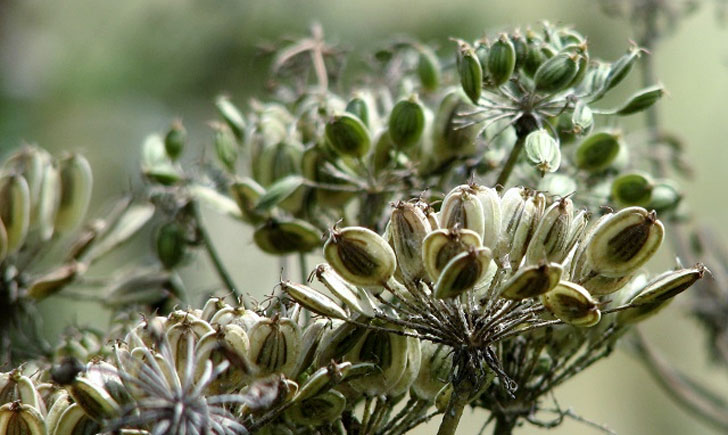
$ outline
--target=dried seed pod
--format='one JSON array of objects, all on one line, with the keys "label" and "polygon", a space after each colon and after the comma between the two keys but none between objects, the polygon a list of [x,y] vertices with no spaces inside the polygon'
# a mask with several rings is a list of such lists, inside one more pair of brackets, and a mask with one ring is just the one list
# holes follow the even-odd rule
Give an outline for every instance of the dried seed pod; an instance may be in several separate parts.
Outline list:
[{"label": "dried seed pod", "polygon": [[[74,404],[73,400],[65,389],[59,389],[57,394],[53,395],[53,399],[48,402],[49,407],[45,419],[45,423],[47,430],[47,434],[52,435],[56,434],[56,427],[64,411]],[[66,432],[70,434],[75,432]],[[82,410],[81,413],[85,415]]]},{"label": "dried seed pod", "polygon": [[318,348],[316,352],[314,364],[319,367],[328,364],[331,360],[339,361],[359,343],[367,331],[366,329],[349,322],[339,321],[334,321],[331,328],[325,332],[319,343]]},{"label": "dried seed pod", "polygon": [[586,252],[589,264],[593,271],[606,276],[617,277],[626,275],[636,270],[652,257],[661,244],[664,237],[664,228],[654,212],[648,212],[644,209],[639,207],[630,207],[622,210],[600,223],[590,239]]},{"label": "dried seed pod", "polygon": [[408,337],[379,330],[369,330],[363,339],[359,341],[355,347],[347,353],[345,360],[353,363],[368,362],[376,364],[379,370],[368,376],[358,377],[349,381],[348,384],[354,389],[365,394],[373,395],[388,394],[402,376],[407,366]]},{"label": "dried seed pod", "polygon": [[461,185],[451,190],[444,198],[442,204],[440,211],[440,226],[444,228],[454,228],[457,224],[458,228],[471,230],[477,233],[482,239],[485,229],[483,207],[477,195],[475,190],[468,185]]},{"label": "dried seed pod", "polygon": [[330,319],[320,318],[310,323],[303,332],[301,341],[300,352],[296,364],[296,368],[293,373],[295,378],[298,379],[298,376],[309,368],[313,362],[325,332],[331,330],[332,321]]},{"label": "dried seed pod", "polygon": [[447,346],[426,341],[421,341],[421,362],[419,374],[412,385],[412,391],[414,395],[423,400],[430,402],[434,401],[438,393],[449,382],[452,368],[452,357]]},{"label": "dried seed pod", "polygon": [[592,274],[583,279],[579,280],[579,284],[588,290],[591,295],[597,296],[601,296],[613,293],[621,289],[634,278],[633,274],[629,274],[621,277],[610,277],[598,274]]},{"label": "dried seed pod", "polygon": [[458,228],[452,229],[443,229],[430,232],[423,241],[422,252],[422,261],[426,271],[429,276],[431,281],[436,282],[439,278],[443,269],[454,257],[473,248],[478,248],[482,247],[480,235],[470,230],[462,230]]},{"label": "dried seed pod", "polygon": [[59,163],[61,183],[61,196],[58,211],[56,215],[54,226],[57,233],[66,233],[78,227],[81,223],[90,203],[93,182],[91,168],[87,160],[82,155],[74,154],[66,158],[62,159]]},{"label": "dried seed pod", "polygon": [[8,373],[0,373],[0,403],[5,404],[11,402],[19,401],[36,409],[41,410],[41,399],[32,380],[23,374],[18,368]]},{"label": "dried seed pod", "polygon": [[461,85],[465,94],[473,103],[477,105],[481,95],[483,82],[483,68],[474,50],[468,45],[464,43],[460,45],[458,53],[458,71]]},{"label": "dried seed pod", "polygon": [[244,130],[245,132],[245,121],[243,116],[239,109],[233,104],[227,96],[218,96],[215,101],[215,105],[220,115],[238,140],[239,141],[243,140]]},{"label": "dried seed pod", "polygon": [[536,91],[552,94],[560,92],[566,89],[574,80],[579,70],[579,61],[582,56],[572,53],[562,52],[547,60],[540,65],[534,76],[534,80]]},{"label": "dried seed pod", "polygon": [[421,364],[421,348],[420,341],[413,337],[407,337],[406,341],[407,345],[405,370],[403,372],[400,378],[394,386],[389,389],[388,394],[393,397],[397,397],[405,393],[409,390],[419,373]]},{"label": "dried seed pod", "polygon": [[164,138],[164,147],[167,155],[171,161],[176,161],[180,156],[184,149],[187,139],[187,131],[179,120],[172,123]]},{"label": "dried seed pod", "polygon": [[563,198],[554,202],[549,208],[545,210],[544,214],[539,221],[526,251],[526,263],[533,265],[543,260],[560,263],[565,259],[571,249],[569,247],[571,226],[573,213],[573,202],[568,198]]},{"label": "dried seed pod", "polygon": [[537,193],[521,188],[513,188],[506,191],[502,200],[503,208],[503,235],[500,241],[499,250],[500,256],[507,255],[512,268],[516,269],[521,263],[540,218],[544,211],[545,203],[545,196],[541,193]]},{"label": "dried seed pod", "polygon": [[630,301],[630,304],[637,306],[662,303],[671,299],[675,296],[687,289],[704,276],[706,269],[702,264],[698,264],[691,268],[677,270],[663,274],[647,284],[641,292]]},{"label": "dried seed pod", "polygon": [[422,278],[426,275],[422,259],[422,249],[423,241],[432,229],[423,209],[411,203],[400,201],[394,204],[394,209],[391,214],[388,228],[399,268],[406,280],[411,281]]},{"label": "dried seed pod", "polygon": [[288,220],[280,220],[270,219],[255,231],[253,236],[256,244],[262,251],[275,255],[284,255],[296,252],[308,252],[320,245],[320,235],[319,230],[312,225],[305,221],[296,219]]},{"label": "dried seed pod", "polygon": [[583,141],[576,150],[575,161],[578,168],[593,172],[597,172],[605,169],[612,164],[622,148],[619,135],[607,132],[600,132],[591,135]]},{"label": "dried seed pod", "polygon": [[281,373],[288,377],[292,375],[301,351],[301,331],[297,324],[289,319],[275,316],[271,318],[264,318],[253,326],[248,333],[250,344],[249,358],[259,370],[259,375],[263,376],[273,373]]},{"label": "dried seed pod", "polygon": [[515,47],[506,33],[500,35],[498,39],[490,46],[488,54],[488,61],[487,66],[488,74],[494,86],[500,86],[506,83],[514,72],[516,61],[516,56]]},{"label": "dried seed pod", "polygon": [[370,318],[375,317],[375,304],[366,290],[354,286],[350,284],[335,272],[330,265],[324,263],[318,265],[312,274],[322,283],[326,286],[326,288],[351,310],[358,313],[363,316]]},{"label": "dried seed pod", "polygon": [[78,263],[72,262],[60,266],[53,270],[41,276],[34,278],[28,286],[28,296],[34,299],[41,300],[55,293],[72,282],[76,277],[79,272],[85,268]]},{"label": "dried seed pod", "polygon": [[649,174],[637,172],[620,175],[612,182],[611,191],[611,196],[616,203],[622,206],[631,206],[635,205],[646,206],[651,200],[652,192],[655,184]]},{"label": "dried seed pod", "polygon": [[189,348],[194,348],[201,338],[214,330],[210,324],[187,312],[184,318],[178,323],[168,326],[166,333],[175,367],[178,373],[184,373],[185,368],[192,363],[189,359],[190,357],[194,358],[194,352]]},{"label": "dried seed pod", "polygon": [[43,416],[35,407],[18,401],[7,403],[0,407],[0,433],[11,435],[46,435],[47,432]]},{"label": "dried seed pod", "polygon": [[357,158],[361,158],[367,154],[371,145],[371,141],[369,133],[365,125],[356,116],[349,114],[341,114],[332,118],[326,125],[325,130],[326,139],[334,151],[341,156],[347,156]]},{"label": "dried seed pod", "polygon": [[30,220],[30,210],[31,204],[29,186],[25,179],[20,175],[5,175],[0,180],[0,219],[4,225],[6,233],[6,251],[8,255],[17,252],[22,246],[28,232]]},{"label": "dried seed pod", "polygon": [[407,99],[399,101],[393,108],[390,115],[388,127],[389,134],[392,141],[399,150],[403,150],[409,148],[417,143],[422,135],[425,127],[425,115],[423,107],[415,95]]},{"label": "dried seed pod", "polygon": [[451,259],[443,269],[435,285],[434,293],[435,297],[443,299],[454,297],[472,289],[484,279],[489,268],[493,256],[489,248],[472,248],[460,254]]},{"label": "dried seed pod", "polygon": [[281,289],[289,295],[291,299],[298,303],[305,308],[317,314],[331,318],[346,320],[348,316],[346,312],[330,298],[307,286],[300,284],[295,284],[288,281],[284,281],[280,283]]},{"label": "dried seed pod", "polygon": [[98,385],[83,377],[77,377],[68,388],[70,395],[78,405],[82,407],[86,414],[95,421],[100,423],[105,420],[115,417],[119,411],[119,405],[103,387],[102,385]]},{"label": "dried seed pod", "polygon": [[372,286],[385,285],[394,274],[397,264],[394,252],[387,242],[376,233],[363,227],[348,227],[341,229],[333,229],[324,247],[324,256],[328,262],[337,273],[352,284],[364,286]]},{"label": "dried seed pod", "polygon": [[448,409],[448,405],[451,400],[452,395],[454,391],[453,383],[449,382],[439,390],[435,397],[434,402],[436,409],[441,412],[444,412]]},{"label": "dried seed pod", "polygon": [[537,169],[542,175],[548,172],[554,172],[559,168],[561,161],[561,154],[558,142],[549,134],[543,129],[532,131],[526,138],[524,148],[528,162]]},{"label": "dried seed pod", "polygon": [[346,361],[339,364],[334,362],[313,372],[300,387],[292,401],[303,401],[320,393],[339,382],[345,377],[347,373],[352,367],[352,363]]},{"label": "dried seed pod", "polygon": [[538,296],[550,291],[560,282],[563,272],[563,268],[558,263],[543,263],[539,265],[529,266],[520,268],[501,288],[500,296],[508,299],[519,300]]},{"label": "dried seed pod", "polygon": [[597,324],[601,318],[601,313],[598,308],[597,302],[589,294],[586,289],[578,285],[568,281],[561,281],[557,286],[547,293],[541,295],[541,300],[547,310],[562,321],[575,326],[584,327],[589,327]]},{"label": "dried seed pod", "polygon": [[76,403],[72,403],[68,407],[64,409],[58,420],[54,430],[48,435],[64,435],[69,434],[74,435],[78,435],[94,433],[99,433],[102,429],[100,425],[88,416],[80,405]]},{"label": "dried seed pod", "polygon": [[302,425],[315,427],[328,424],[340,417],[346,406],[346,399],[343,394],[335,390],[331,390],[295,404],[285,412],[287,418],[296,423]]},{"label": "dried seed pod", "polygon": [[484,232],[482,236],[482,240],[483,246],[490,248],[492,250],[496,248],[500,237],[502,216],[501,205],[501,200],[496,190],[492,188],[473,184],[472,188],[474,189],[482,207],[484,218]]},{"label": "dried seed pod", "polygon": [[[252,373],[252,367],[247,357],[250,347],[249,339],[242,327],[234,324],[228,324],[223,326],[219,326],[216,331],[211,332],[201,337],[196,345],[195,352],[196,358],[202,361],[211,360],[214,366],[218,366],[226,360],[229,364],[228,368],[217,376],[208,386],[208,390],[217,394],[222,394],[229,391],[240,389]],[[206,364],[197,364],[195,368],[194,378],[198,380],[203,376],[206,369]]]},{"label": "dried seed pod", "polygon": [[423,89],[431,92],[436,90],[440,83],[440,63],[435,53],[428,46],[417,46],[418,53],[417,74]]}]

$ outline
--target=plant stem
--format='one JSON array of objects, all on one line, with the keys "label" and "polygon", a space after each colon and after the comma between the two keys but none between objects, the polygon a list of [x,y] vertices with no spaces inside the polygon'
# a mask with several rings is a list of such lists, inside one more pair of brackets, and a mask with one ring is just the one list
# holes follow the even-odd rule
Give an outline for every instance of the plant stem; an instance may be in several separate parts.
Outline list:
[{"label": "plant stem", "polygon": [[195,219],[197,226],[197,230],[202,240],[211,262],[217,274],[228,291],[232,292],[235,296],[239,298],[244,308],[249,308],[250,306],[249,302],[246,297],[237,287],[223,264],[221,259],[212,241],[210,236],[202,222],[202,218],[198,204],[193,205]]},{"label": "plant stem", "polygon": [[507,181],[519,157],[525,143],[525,139],[526,135],[519,135],[517,140],[512,149],[507,160],[500,173],[495,183],[505,187]]},{"label": "plant stem", "polygon": [[510,419],[503,415],[498,415],[500,416],[496,417],[494,430],[492,435],[508,435],[512,434],[513,429],[515,426],[516,419]]},{"label": "plant stem", "polygon": [[465,407],[473,397],[473,385],[465,379],[454,383],[454,388],[441,422],[437,435],[454,435],[463,413]]}]

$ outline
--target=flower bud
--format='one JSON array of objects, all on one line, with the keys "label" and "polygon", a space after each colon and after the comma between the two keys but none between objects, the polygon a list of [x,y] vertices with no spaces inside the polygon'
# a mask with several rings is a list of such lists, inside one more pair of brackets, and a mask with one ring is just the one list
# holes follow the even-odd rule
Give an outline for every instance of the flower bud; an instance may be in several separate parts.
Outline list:
[{"label": "flower bud", "polygon": [[301,332],[297,324],[288,318],[280,318],[276,315],[272,319],[264,318],[254,325],[248,333],[250,344],[249,360],[257,366],[260,371],[259,375],[263,376],[273,373],[281,373],[288,377],[294,372],[301,348]]},{"label": "flower bud", "polygon": [[624,105],[615,112],[616,115],[623,116],[630,115],[645,110],[657,102],[666,92],[664,88],[660,85],[653,86],[643,89],[632,95]]},{"label": "flower bud", "polygon": [[528,161],[541,172],[542,175],[548,172],[554,172],[559,168],[561,160],[561,154],[558,142],[548,134],[543,128],[530,133],[526,138],[524,148]]},{"label": "flower bud", "polygon": [[2,221],[5,231],[6,238],[4,246],[0,250],[1,253],[13,254],[21,248],[26,237],[28,231],[30,220],[30,207],[31,205],[29,187],[25,179],[20,175],[5,175],[0,180],[0,221]]},{"label": "flower bud", "polygon": [[652,257],[661,244],[664,237],[664,228],[654,212],[647,212],[644,208],[630,207],[622,210],[603,221],[595,230],[589,242],[586,252],[589,263],[593,271],[608,276],[617,277],[626,275],[636,270]]},{"label": "flower bud", "polygon": [[516,61],[516,55],[515,48],[506,34],[501,34],[499,38],[489,48],[487,70],[494,86],[500,86],[506,83],[514,72]]},{"label": "flower bud", "polygon": [[601,313],[596,302],[583,287],[568,281],[561,281],[555,288],[541,296],[541,300],[545,308],[560,320],[572,325],[582,327],[588,327],[596,325],[601,320]]},{"label": "flower bud", "polygon": [[481,95],[483,82],[483,68],[474,50],[469,45],[461,44],[458,55],[458,71],[460,79],[460,83],[465,94],[473,103],[477,105]]},{"label": "flower bud", "polygon": [[475,190],[468,185],[460,185],[449,192],[443,200],[440,211],[440,225],[444,228],[454,228],[456,225],[463,229],[468,229],[475,232],[482,237],[485,231],[483,207],[477,195]]},{"label": "flower bud", "polygon": [[239,142],[243,139],[245,128],[245,121],[243,115],[239,110],[230,100],[227,96],[218,96],[215,101],[215,105],[220,115]]},{"label": "flower bud", "polygon": [[565,53],[560,53],[544,62],[539,67],[534,76],[534,80],[536,91],[552,94],[565,90],[574,79],[578,73],[580,56],[576,54]]},{"label": "flower bud", "polygon": [[410,203],[399,201],[394,206],[389,223],[389,234],[393,243],[394,250],[399,268],[406,280],[411,281],[425,277],[425,271],[422,259],[422,246],[424,238],[430,233],[432,229],[423,210],[419,207]]},{"label": "flower bud", "polygon": [[187,138],[187,132],[186,130],[180,121],[174,121],[171,125],[164,138],[164,147],[167,155],[172,161],[176,161],[183,151]]},{"label": "flower bud", "polygon": [[326,139],[334,151],[341,156],[348,156],[356,158],[361,158],[367,154],[371,145],[371,141],[369,133],[365,125],[356,117],[350,114],[341,114],[332,118],[326,125],[325,130]]},{"label": "flower bud", "polygon": [[648,174],[639,172],[620,175],[612,182],[611,191],[612,199],[621,206],[630,206],[637,205],[646,206],[650,202],[654,185],[653,181]]},{"label": "flower bud", "polygon": [[270,219],[255,231],[253,237],[256,244],[263,251],[273,255],[284,255],[296,252],[308,252],[320,245],[320,233],[315,227],[305,221],[296,219],[290,220],[280,220]]},{"label": "flower bud", "polygon": [[621,146],[619,135],[607,132],[600,132],[592,135],[587,138],[578,146],[575,156],[575,162],[578,168],[593,172],[597,172],[605,169],[611,165],[619,153]]},{"label": "flower bud", "polygon": [[563,269],[558,263],[542,264],[520,268],[503,286],[499,296],[509,299],[518,300],[535,297],[550,291],[560,282],[563,271]]},{"label": "flower bud", "polygon": [[473,231],[469,230],[462,230],[458,228],[451,229],[442,229],[433,231],[427,235],[423,241],[422,252],[422,260],[426,271],[432,281],[436,282],[439,278],[443,269],[454,257],[473,248],[478,248],[482,247],[481,239],[479,235]]},{"label": "flower bud", "polygon": [[435,285],[434,293],[435,297],[442,299],[451,298],[459,295],[466,291],[471,290],[482,281],[485,277],[489,268],[492,257],[490,249],[486,248],[472,248],[465,252],[459,254],[450,260],[443,269]]},{"label": "flower bud", "polygon": [[417,143],[422,135],[425,125],[425,118],[424,109],[415,96],[408,99],[399,101],[393,108],[390,115],[388,127],[391,140],[399,150],[407,149]]},{"label": "flower bud", "polygon": [[81,155],[75,154],[60,160],[61,196],[58,210],[55,220],[55,228],[57,232],[62,233],[68,232],[74,229],[81,223],[90,203],[93,182],[91,168],[87,160]]},{"label": "flower bud", "polygon": [[341,229],[333,229],[324,247],[324,256],[328,262],[339,275],[354,285],[369,286],[384,285],[394,274],[397,264],[394,252],[387,242],[376,233],[363,227],[348,227]]},{"label": "flower bud", "polygon": [[348,318],[347,313],[330,298],[307,286],[300,284],[295,284],[288,281],[283,281],[280,284],[283,291],[293,300],[305,308],[315,313],[329,318],[340,319],[344,320]]}]

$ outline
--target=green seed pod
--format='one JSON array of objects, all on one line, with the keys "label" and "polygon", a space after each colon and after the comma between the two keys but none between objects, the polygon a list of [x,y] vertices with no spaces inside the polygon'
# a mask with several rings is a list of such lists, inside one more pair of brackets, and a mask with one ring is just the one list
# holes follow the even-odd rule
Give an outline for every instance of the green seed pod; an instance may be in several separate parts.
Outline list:
[{"label": "green seed pod", "polygon": [[7,403],[0,407],[0,433],[11,435],[46,435],[47,433],[43,415],[33,406],[17,401],[13,402]]},{"label": "green seed pod", "polygon": [[422,259],[422,246],[424,238],[433,230],[423,210],[419,207],[411,203],[399,201],[394,206],[389,223],[389,234],[391,238],[399,269],[406,280],[410,282],[425,277],[425,271]]},{"label": "green seed pod", "polygon": [[451,399],[454,389],[453,384],[449,382],[439,390],[435,397],[434,402],[436,409],[441,412],[445,412]]},{"label": "green seed pod", "polygon": [[630,301],[631,305],[638,306],[664,303],[690,287],[696,282],[704,276],[706,269],[702,264],[698,264],[692,268],[682,269],[665,273],[655,279],[646,285],[642,291]]},{"label": "green seed pod", "polygon": [[450,260],[443,269],[435,285],[434,293],[435,297],[442,299],[452,298],[472,289],[484,280],[490,265],[492,258],[492,254],[489,248],[472,248],[465,252],[459,254]]},{"label": "green seed pod", "polygon": [[119,411],[119,406],[107,391],[102,386],[98,385],[83,377],[77,377],[73,382],[68,389],[75,402],[80,405],[88,416],[95,421],[100,423],[105,420],[115,417]]},{"label": "green seed pod", "polygon": [[275,207],[291,201],[299,190],[303,188],[303,178],[298,175],[288,175],[276,181],[268,187],[264,193],[260,196],[256,202],[254,211],[261,214],[268,212]]},{"label": "green seed pod", "polygon": [[615,114],[621,116],[625,116],[640,112],[647,109],[658,101],[666,92],[661,85],[657,85],[643,89],[632,95],[626,103],[620,108],[615,111]]},{"label": "green seed pod", "polygon": [[301,172],[301,166],[304,149],[302,144],[294,140],[285,140],[273,145],[269,145],[262,150],[253,164],[259,166],[257,181],[264,187],[269,187],[277,181],[291,175],[298,174]]},{"label": "green seed pod", "polygon": [[35,232],[40,241],[47,241],[53,236],[55,220],[59,207],[61,196],[61,180],[59,170],[55,163],[49,163],[44,167],[44,171],[37,203],[36,207],[35,220],[33,220],[33,213],[31,209],[31,215],[30,230]]},{"label": "green seed pod", "polygon": [[422,135],[425,125],[425,116],[423,107],[415,95],[407,99],[399,101],[393,108],[390,115],[388,127],[390,138],[397,148],[401,150],[409,148],[417,143]]},{"label": "green seed pod", "polygon": [[349,362],[343,362],[339,364],[334,362],[318,369],[310,375],[302,385],[294,397],[293,401],[300,401],[305,400],[318,394],[325,391],[329,387],[339,383],[346,375],[353,365]]},{"label": "green seed pod", "polygon": [[[162,137],[155,134],[147,137],[142,146],[141,170],[143,175],[152,182],[164,185],[171,185],[177,183],[182,179],[182,175],[179,169],[173,163],[165,148],[165,143]],[[62,171],[60,176],[64,177]],[[60,170],[63,171],[62,165]]]},{"label": "green seed pod", "polygon": [[682,199],[682,195],[677,185],[670,180],[661,180],[655,184],[652,190],[651,199],[647,208],[656,210],[658,213],[670,211],[675,209]]},{"label": "green seed pod", "polygon": [[251,328],[248,334],[250,345],[249,360],[259,368],[259,376],[265,376],[272,373],[281,373],[290,378],[296,366],[297,360],[301,351],[301,331],[297,324],[288,318],[281,318],[276,315],[272,318],[263,318]]},{"label": "green seed pod", "polygon": [[369,133],[365,125],[355,116],[348,114],[341,114],[332,118],[326,125],[325,130],[326,139],[331,147],[338,155],[356,158],[361,158],[367,154],[371,146],[371,141]]},{"label": "green seed pod", "polygon": [[258,202],[259,198],[265,194],[266,190],[251,178],[246,177],[238,180],[231,184],[230,189],[230,194],[237,204],[240,210],[241,216],[245,222],[257,223],[263,220],[264,216],[255,210],[255,206]]},{"label": "green seed pod", "polygon": [[354,97],[348,102],[345,111],[357,117],[365,126],[369,127],[369,107],[367,103],[363,98],[359,97]]},{"label": "green seed pod", "polygon": [[516,270],[522,261],[540,218],[544,211],[545,203],[545,197],[540,193],[535,193],[523,188],[510,188],[504,195],[502,199],[503,221],[503,230],[498,249],[499,257],[507,255],[512,268]]},{"label": "green seed pod", "polygon": [[186,252],[187,242],[184,229],[175,221],[163,224],[157,231],[155,245],[157,257],[166,269],[172,269],[181,263],[185,256]]},{"label": "green seed pod", "polygon": [[348,307],[353,311],[368,318],[373,318],[375,315],[375,306],[366,290],[351,285],[334,271],[328,264],[324,263],[317,266],[312,275],[319,281],[335,296]]},{"label": "green seed pod", "polygon": [[559,168],[561,160],[561,154],[559,144],[554,138],[543,129],[539,129],[530,133],[526,138],[524,148],[528,162],[537,169],[542,175],[548,172],[554,172]]},{"label": "green seed pod", "polygon": [[559,319],[569,324],[580,327],[588,327],[596,325],[601,320],[601,313],[596,302],[583,287],[568,281],[561,281],[555,288],[541,296],[541,301],[546,309]]},{"label": "green seed pod", "polygon": [[583,135],[588,133],[592,128],[594,121],[593,113],[589,106],[580,100],[576,104],[571,118],[572,126],[572,132],[577,135]]},{"label": "green seed pod", "polygon": [[506,34],[501,34],[499,38],[491,45],[488,56],[487,70],[494,86],[500,86],[506,83],[514,72],[516,61],[516,52],[514,46]]},{"label": "green seed pod", "polygon": [[576,150],[575,161],[578,168],[593,172],[597,172],[605,169],[611,165],[615,160],[622,147],[619,135],[607,132],[600,132],[591,135],[583,141]]},{"label": "green seed pod", "polygon": [[2,221],[6,234],[6,249],[3,250],[9,255],[16,252],[22,247],[28,232],[30,221],[30,207],[31,205],[29,187],[25,179],[20,175],[5,175],[0,180],[0,221]]},{"label": "green seed pod", "polygon": [[554,94],[565,90],[574,79],[578,72],[580,55],[565,53],[560,53],[555,56],[547,60],[539,67],[534,76],[535,89],[539,92]]},{"label": "green seed pod", "polygon": [[454,228],[456,225],[463,229],[468,229],[475,232],[482,237],[485,231],[485,227],[483,207],[477,195],[476,190],[469,185],[460,185],[450,191],[443,200],[440,211],[440,226],[444,228]]},{"label": "green seed pod", "polygon": [[459,51],[458,64],[458,71],[460,79],[460,83],[464,92],[473,103],[477,105],[482,92],[483,78],[483,71],[482,66],[474,50],[468,46],[461,46]]},{"label": "green seed pod", "polygon": [[634,46],[629,49],[627,53],[611,65],[602,90],[602,94],[619,84],[630,71],[632,67],[640,57],[642,50],[638,46]]},{"label": "green seed pod", "polygon": [[540,46],[534,43],[528,43],[528,49],[525,60],[523,64],[523,70],[528,76],[533,77],[536,72],[546,59],[546,57],[540,47]]},{"label": "green seed pod", "polygon": [[256,244],[260,249],[267,253],[274,255],[284,255],[296,252],[307,252],[312,250],[320,245],[320,235],[319,230],[312,225],[305,221],[296,219],[290,220],[281,220],[271,219],[255,230],[253,237]]},{"label": "green seed pod", "polygon": [[473,184],[472,188],[474,189],[482,207],[484,218],[484,233],[482,239],[483,246],[490,248],[492,250],[496,248],[500,236],[502,215],[501,206],[501,199],[496,190],[492,188]]},{"label": "green seed pod", "polygon": [[612,199],[621,206],[631,206],[638,205],[645,206],[650,203],[654,184],[650,176],[645,173],[632,173],[621,175],[612,181],[611,193]]},{"label": "green seed pod", "polygon": [[422,258],[425,269],[432,282],[436,282],[439,278],[443,269],[454,257],[473,248],[481,248],[482,244],[480,235],[470,230],[464,230],[457,228],[451,229],[441,229],[435,230],[428,234],[423,241],[422,250]]},{"label": "green seed pod", "polygon": [[239,109],[233,104],[227,96],[218,96],[215,101],[215,105],[219,113],[238,141],[242,141],[245,129],[245,121],[243,116]]},{"label": "green seed pod", "polygon": [[295,423],[304,426],[310,426],[317,427],[331,423],[340,417],[346,406],[346,399],[343,394],[335,390],[331,390],[295,404],[285,412],[286,417]]},{"label": "green seed pod", "polygon": [[417,74],[423,89],[431,92],[437,90],[440,83],[440,63],[435,53],[428,46],[418,46],[418,55]]},{"label": "green seed pod", "polygon": [[66,233],[76,228],[81,223],[90,203],[93,182],[91,168],[87,160],[81,155],[75,154],[63,159],[59,162],[61,182],[61,196],[58,210],[55,221],[55,230],[59,233]]},{"label": "green seed pod", "polygon": [[419,374],[412,385],[412,391],[414,395],[423,400],[430,402],[434,401],[437,394],[449,381],[452,368],[452,357],[447,346],[426,341],[421,341],[421,362]]},{"label": "green seed pod", "polygon": [[215,123],[210,124],[214,130],[214,144],[216,155],[223,168],[230,173],[234,173],[239,154],[239,147],[232,129],[227,124]]},{"label": "green seed pod", "polygon": [[326,317],[344,320],[348,318],[347,313],[330,298],[307,286],[300,284],[295,284],[288,281],[280,282],[281,289],[293,300],[305,308],[315,313]]},{"label": "green seed pod", "polygon": [[639,207],[630,207],[622,210],[603,221],[594,231],[586,250],[588,261],[592,270],[606,276],[617,277],[626,275],[636,270],[652,257],[661,244],[664,237],[664,228],[661,222],[656,218],[656,214]]},{"label": "green seed pod", "polygon": [[408,348],[408,337],[384,331],[372,330],[367,332],[364,338],[346,355],[345,360],[354,363],[367,362],[376,364],[379,369],[370,375],[350,380],[348,384],[355,390],[370,395],[388,394],[404,373],[407,366]]},{"label": "green seed pod", "polygon": [[526,263],[531,265],[536,264],[543,260],[550,262],[562,263],[570,251],[569,247],[571,224],[573,213],[573,202],[568,198],[563,198],[553,203],[546,211],[538,223],[533,235],[529,243],[526,253]]},{"label": "green seed pod", "polygon": [[563,269],[558,263],[543,263],[538,265],[523,267],[518,270],[502,287],[500,296],[508,299],[517,300],[535,297],[546,293],[554,289],[561,279]]},{"label": "green seed pod", "polygon": [[180,156],[184,149],[187,139],[187,131],[179,120],[172,123],[164,138],[164,146],[167,155],[171,161],[176,161]]},{"label": "green seed pod", "polygon": [[516,60],[515,69],[521,69],[526,61],[528,54],[528,49],[529,47],[524,36],[520,34],[520,30],[517,29],[515,34],[511,35],[510,39],[514,47],[516,55]]},{"label": "green seed pod", "polygon": [[475,108],[471,104],[466,103],[460,93],[456,92],[451,92],[445,96],[440,105],[433,124],[433,136],[434,150],[438,163],[442,162],[457,156],[464,156],[473,154],[476,150],[476,140],[479,129],[478,125],[473,125],[465,127],[457,126],[456,121],[459,113],[471,111]]},{"label": "green seed pod", "polygon": [[348,227],[341,229],[333,229],[324,247],[324,256],[333,269],[343,278],[354,285],[369,286],[376,286],[385,285],[394,274],[397,264],[394,252],[388,243],[376,233],[363,227]]}]

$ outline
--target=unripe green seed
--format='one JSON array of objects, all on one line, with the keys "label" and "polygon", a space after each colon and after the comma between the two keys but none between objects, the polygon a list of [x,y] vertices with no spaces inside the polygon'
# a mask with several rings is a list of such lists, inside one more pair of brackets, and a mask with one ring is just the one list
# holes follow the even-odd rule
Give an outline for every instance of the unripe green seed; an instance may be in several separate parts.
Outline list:
[{"label": "unripe green seed", "polygon": [[644,173],[631,173],[629,174],[624,174],[618,177],[612,182],[611,195],[613,200],[618,204],[622,206],[631,206],[636,205],[645,206],[650,203],[654,184],[650,176]]},{"label": "unripe green seed", "polygon": [[347,319],[348,317],[346,312],[330,298],[311,288],[302,284],[297,284],[286,281],[280,282],[281,289],[285,292],[295,301],[305,308],[315,313],[329,318],[342,319]]},{"label": "unripe green seed", "polygon": [[625,104],[615,112],[617,115],[624,116],[633,114],[645,110],[657,102],[666,92],[661,85],[657,85],[643,89],[631,96]]},{"label": "unripe green seed", "polygon": [[166,223],[159,228],[156,237],[156,252],[159,260],[166,269],[171,269],[180,264],[185,256],[187,243],[183,228],[175,221]]},{"label": "unripe green seed", "polygon": [[227,125],[236,137],[238,141],[242,141],[245,129],[245,121],[243,116],[239,109],[232,103],[228,97],[224,96],[220,96],[215,99],[215,104],[220,114]]},{"label": "unripe green seed", "polygon": [[542,175],[548,172],[554,172],[559,168],[561,161],[561,154],[559,144],[552,136],[543,129],[539,129],[530,133],[526,138],[524,148],[528,160],[536,169],[540,171]]},{"label": "unripe green seed", "polygon": [[369,127],[369,109],[368,105],[365,100],[359,97],[353,97],[347,104],[345,111],[357,117],[365,126]]},{"label": "unripe green seed", "polygon": [[468,46],[461,46],[459,56],[458,71],[462,88],[465,93],[472,102],[477,105],[481,95],[483,82],[483,71],[482,66],[478,58],[473,49]]},{"label": "unripe green seed", "polygon": [[417,73],[423,88],[428,91],[433,91],[438,88],[440,81],[440,64],[438,59],[434,52],[426,46],[423,46],[418,48],[419,54],[417,68]]},{"label": "unripe green seed", "polygon": [[502,34],[491,46],[488,55],[488,62],[487,67],[490,78],[495,86],[500,86],[506,83],[514,72],[516,61],[516,54],[514,46],[506,34]]},{"label": "unripe green seed", "polygon": [[534,80],[536,91],[553,94],[565,90],[577,75],[579,66],[578,67],[579,56],[574,54],[564,53],[560,53],[555,56],[547,60],[539,67],[534,76]]},{"label": "unripe green seed", "polygon": [[392,110],[389,120],[389,132],[392,142],[396,145],[398,149],[406,149],[416,144],[422,135],[425,125],[425,118],[424,109],[415,96],[408,99],[399,101]]},{"label": "unripe green seed", "polygon": [[576,150],[575,161],[578,168],[593,172],[604,170],[612,164],[622,148],[619,135],[607,132],[600,132],[592,135],[585,139]]},{"label": "unripe green seed", "polygon": [[164,138],[164,144],[166,153],[171,160],[174,161],[178,159],[183,150],[187,140],[187,132],[186,130],[180,121],[173,122]]},{"label": "unripe green seed", "polygon": [[296,252],[308,252],[320,245],[320,234],[318,230],[306,221],[298,220],[277,220],[271,219],[256,230],[253,237],[256,244],[262,251],[275,255],[284,255]]},{"label": "unripe green seed", "polygon": [[215,151],[219,161],[228,172],[234,173],[239,154],[238,144],[232,130],[228,125],[219,123],[213,123],[212,126],[215,131],[214,140]]},{"label": "unripe green seed", "polygon": [[349,114],[343,114],[335,116],[326,124],[325,133],[328,142],[336,153],[342,156],[348,156],[356,158],[360,158],[367,154],[371,145],[371,141],[369,133],[365,125],[356,116]]},{"label": "unripe green seed", "polygon": [[23,176],[19,175],[5,175],[0,180],[0,221],[2,221],[6,234],[6,248],[2,250],[9,254],[11,254],[19,250],[22,246],[28,232],[30,221],[30,210],[31,204],[29,188],[27,183]]}]

